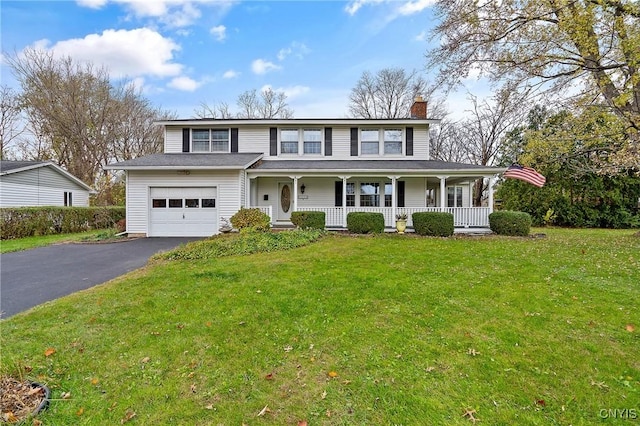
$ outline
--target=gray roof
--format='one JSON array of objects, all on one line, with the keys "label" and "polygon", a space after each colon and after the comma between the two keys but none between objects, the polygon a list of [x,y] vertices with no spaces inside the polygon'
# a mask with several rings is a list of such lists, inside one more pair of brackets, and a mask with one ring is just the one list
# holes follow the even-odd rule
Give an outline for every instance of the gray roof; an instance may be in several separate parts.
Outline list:
[{"label": "gray roof", "polygon": [[134,159],[107,165],[105,169],[121,170],[130,169],[244,169],[250,166],[260,159],[264,155],[261,153],[169,153],[165,154],[152,154]]},{"label": "gray roof", "polygon": [[20,161],[0,160],[0,172],[3,173],[11,171],[16,169],[20,169],[41,164],[45,164],[47,162],[39,161]]},{"label": "gray roof", "polygon": [[264,160],[255,169],[260,170],[282,171],[289,170],[304,170],[327,171],[333,170],[350,171],[409,171],[424,172],[429,171],[464,172],[501,173],[505,168],[490,167],[461,163],[446,162],[431,160],[307,160],[303,161],[299,160]]}]

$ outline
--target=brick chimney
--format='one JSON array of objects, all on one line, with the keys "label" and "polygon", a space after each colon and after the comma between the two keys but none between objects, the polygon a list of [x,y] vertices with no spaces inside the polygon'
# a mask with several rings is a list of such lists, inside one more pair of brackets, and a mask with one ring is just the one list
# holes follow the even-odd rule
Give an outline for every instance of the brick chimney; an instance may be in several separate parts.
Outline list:
[{"label": "brick chimney", "polygon": [[422,96],[416,96],[413,105],[411,106],[410,113],[412,119],[427,119],[427,102],[423,100]]}]

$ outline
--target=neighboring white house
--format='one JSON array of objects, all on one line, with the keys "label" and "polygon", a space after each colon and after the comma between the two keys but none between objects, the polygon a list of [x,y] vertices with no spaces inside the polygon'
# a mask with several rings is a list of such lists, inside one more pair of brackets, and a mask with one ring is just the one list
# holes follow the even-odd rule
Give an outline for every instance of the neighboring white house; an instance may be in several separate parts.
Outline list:
[{"label": "neighboring white house", "polygon": [[393,227],[396,213],[408,213],[411,227],[411,213],[423,211],[444,211],[453,213],[456,227],[488,227],[488,216],[492,208],[492,193],[487,207],[472,207],[472,182],[480,177],[492,180],[505,169],[431,160],[429,154],[429,126],[440,121],[426,118],[426,102],[416,98],[410,119],[192,119],[161,121],[165,133],[164,152],[110,165],[105,169],[126,171],[127,233],[151,236],[208,236],[218,232],[221,217],[229,218],[242,207],[258,207],[270,215],[274,226],[290,224],[291,212],[304,210],[325,211],[327,228],[346,228],[346,215],[353,210],[384,213],[386,227]]},{"label": "neighboring white house", "polygon": [[89,206],[89,196],[94,190],[76,177],[52,162],[32,161],[13,161],[1,160],[0,165],[0,207],[49,206]]}]

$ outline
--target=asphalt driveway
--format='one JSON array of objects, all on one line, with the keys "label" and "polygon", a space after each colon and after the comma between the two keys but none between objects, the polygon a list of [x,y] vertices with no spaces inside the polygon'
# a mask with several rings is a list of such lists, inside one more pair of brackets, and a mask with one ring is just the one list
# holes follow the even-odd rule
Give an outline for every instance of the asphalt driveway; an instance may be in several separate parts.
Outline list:
[{"label": "asphalt driveway", "polygon": [[40,304],[105,282],[143,266],[153,254],[171,249],[179,245],[200,238],[140,238],[123,242],[96,244],[59,244],[18,252],[0,254],[0,318],[6,318]]}]

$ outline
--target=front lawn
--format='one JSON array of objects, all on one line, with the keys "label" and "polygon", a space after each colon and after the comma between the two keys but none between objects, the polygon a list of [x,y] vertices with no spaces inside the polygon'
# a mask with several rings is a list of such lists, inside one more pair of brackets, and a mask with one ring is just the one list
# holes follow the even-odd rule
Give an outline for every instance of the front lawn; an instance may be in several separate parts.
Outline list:
[{"label": "front lawn", "polygon": [[471,237],[437,238],[391,235],[354,237],[331,235],[305,247],[285,251],[197,260],[156,260],[147,267],[109,283],[36,308],[1,322],[2,373],[20,374],[50,385],[54,400],[48,410],[37,417],[45,424],[72,424],[297,425],[305,420],[309,425],[471,424],[477,418],[480,425],[631,424],[640,416],[640,238],[631,231],[547,229],[547,238]]},{"label": "front lawn", "polygon": [[5,253],[31,249],[54,244],[80,241],[88,239],[94,239],[104,234],[112,232],[109,230],[93,230],[85,232],[66,234],[59,234],[36,236],[14,239],[0,240],[0,253]]}]

